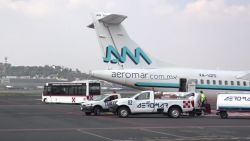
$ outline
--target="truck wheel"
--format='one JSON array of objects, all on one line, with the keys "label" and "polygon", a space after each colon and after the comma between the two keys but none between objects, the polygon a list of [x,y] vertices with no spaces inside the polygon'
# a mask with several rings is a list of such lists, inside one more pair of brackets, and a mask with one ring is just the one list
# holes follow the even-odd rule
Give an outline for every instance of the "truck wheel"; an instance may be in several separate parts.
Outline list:
[{"label": "truck wheel", "polygon": [[181,113],[180,109],[178,107],[174,107],[170,109],[168,113],[168,115],[172,118],[179,118]]},{"label": "truck wheel", "polygon": [[222,111],[221,113],[220,111],[220,116],[223,120],[224,119],[228,118],[228,115],[226,111]]},{"label": "truck wheel", "polygon": [[99,107],[95,107],[94,110],[94,115],[96,116],[100,116],[101,112],[101,108]]},{"label": "truck wheel", "polygon": [[125,107],[122,107],[118,109],[118,113],[119,117],[125,118],[128,117],[129,113],[129,109]]},{"label": "truck wheel", "polygon": [[85,112],[86,117],[87,116],[90,116],[91,114],[91,112]]}]

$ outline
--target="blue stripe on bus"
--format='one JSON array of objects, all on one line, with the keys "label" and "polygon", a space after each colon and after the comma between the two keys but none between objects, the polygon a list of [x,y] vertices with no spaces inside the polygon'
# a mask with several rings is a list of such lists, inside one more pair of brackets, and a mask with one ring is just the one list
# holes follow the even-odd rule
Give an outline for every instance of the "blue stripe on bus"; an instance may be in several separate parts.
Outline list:
[{"label": "blue stripe on bus", "polygon": [[[213,85],[196,85],[196,89],[203,89],[220,90],[229,90],[246,91],[250,91],[250,87],[244,86],[229,86]],[[145,82],[138,82],[134,84],[136,85],[134,86],[143,87],[153,87],[170,88],[178,88],[181,86],[177,83],[161,83]]]}]

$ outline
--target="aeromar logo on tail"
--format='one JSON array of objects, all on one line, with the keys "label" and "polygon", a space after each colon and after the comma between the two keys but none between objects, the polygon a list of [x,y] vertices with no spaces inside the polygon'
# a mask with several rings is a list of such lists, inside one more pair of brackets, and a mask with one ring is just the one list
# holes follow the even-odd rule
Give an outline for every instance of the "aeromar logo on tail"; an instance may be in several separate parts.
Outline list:
[{"label": "aeromar logo on tail", "polygon": [[128,55],[131,61],[133,61],[136,65],[140,63],[140,56],[149,66],[152,62],[151,60],[144,51],[140,48],[139,47],[134,50],[134,53],[131,52],[128,47],[125,46],[121,48],[121,54],[118,52],[116,48],[115,48],[111,45],[110,45],[106,47],[106,55],[103,59],[104,62],[107,63],[111,62],[111,63],[115,64],[119,62],[121,63],[125,63]]}]

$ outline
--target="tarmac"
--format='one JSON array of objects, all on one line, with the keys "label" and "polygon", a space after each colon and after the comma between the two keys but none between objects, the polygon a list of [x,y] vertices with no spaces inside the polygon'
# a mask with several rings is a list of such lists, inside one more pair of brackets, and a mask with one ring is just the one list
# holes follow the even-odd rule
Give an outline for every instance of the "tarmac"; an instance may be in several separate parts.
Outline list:
[{"label": "tarmac", "polygon": [[208,140],[250,140],[250,118],[249,114],[243,114],[235,113],[230,115],[229,119],[221,119],[215,115],[215,111],[210,115],[199,117],[190,117],[186,116],[176,119],[169,118],[163,115],[133,115],[128,118],[119,118],[109,113],[104,113],[100,116],[87,116],[82,112],[80,110],[79,105],[49,104],[44,104],[40,101],[41,97],[39,96],[0,96],[0,141],[54,141],[58,140],[63,141],[75,141],[79,140],[86,141],[103,141],[107,140],[118,141],[171,141]]}]

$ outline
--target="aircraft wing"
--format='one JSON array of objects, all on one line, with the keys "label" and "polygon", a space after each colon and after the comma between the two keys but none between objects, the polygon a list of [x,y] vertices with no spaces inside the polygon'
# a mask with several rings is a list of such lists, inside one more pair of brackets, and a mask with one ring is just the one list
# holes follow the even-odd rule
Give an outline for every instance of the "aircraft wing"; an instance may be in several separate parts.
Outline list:
[{"label": "aircraft wing", "polygon": [[246,72],[245,72],[240,75],[237,76],[238,79],[242,79],[250,81],[250,71]]}]

